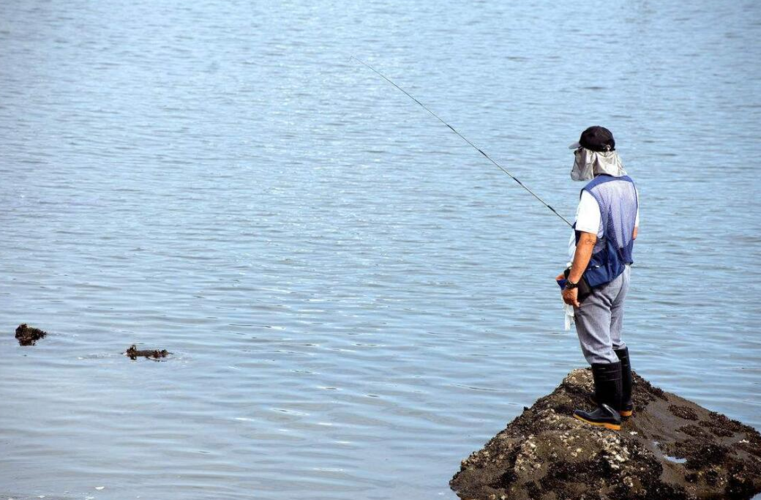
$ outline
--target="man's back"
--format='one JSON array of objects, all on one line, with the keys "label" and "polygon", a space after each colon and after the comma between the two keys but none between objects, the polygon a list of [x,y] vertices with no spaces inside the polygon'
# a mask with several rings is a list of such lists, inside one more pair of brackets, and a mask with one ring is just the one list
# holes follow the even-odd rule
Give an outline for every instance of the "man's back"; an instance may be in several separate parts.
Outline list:
[{"label": "man's back", "polygon": [[[628,176],[615,177],[607,175],[599,175],[584,187],[582,194],[586,192],[595,200],[600,217],[597,241],[594,248],[592,258],[585,276],[591,286],[596,286],[610,281],[623,272],[624,266],[633,262],[634,230],[637,224],[638,202],[636,189],[632,179]],[[577,232],[584,229],[577,227]]]}]

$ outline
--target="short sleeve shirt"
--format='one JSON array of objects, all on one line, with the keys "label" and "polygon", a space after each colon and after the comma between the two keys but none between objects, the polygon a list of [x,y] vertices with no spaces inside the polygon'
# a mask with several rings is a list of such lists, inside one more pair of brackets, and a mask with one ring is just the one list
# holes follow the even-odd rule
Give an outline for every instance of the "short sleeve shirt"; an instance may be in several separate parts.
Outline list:
[{"label": "short sleeve shirt", "polygon": [[[601,214],[598,202],[587,190],[582,192],[576,215],[576,230],[584,232],[596,234],[599,238],[603,236],[602,233]],[[635,227],[639,227],[639,209],[638,207],[635,222]],[[637,194],[637,200],[639,204],[638,192]]]},{"label": "short sleeve shirt", "polygon": [[[603,230],[601,222],[601,214],[598,202],[590,193],[584,190],[581,195],[577,209],[575,229],[578,231],[596,234],[598,238],[602,237]],[[574,256],[576,243],[575,232],[573,232],[569,241],[569,260],[572,261]],[[638,206],[635,223],[635,227],[639,227],[640,219]],[[638,191],[636,191],[638,204],[639,206],[639,198]]]}]

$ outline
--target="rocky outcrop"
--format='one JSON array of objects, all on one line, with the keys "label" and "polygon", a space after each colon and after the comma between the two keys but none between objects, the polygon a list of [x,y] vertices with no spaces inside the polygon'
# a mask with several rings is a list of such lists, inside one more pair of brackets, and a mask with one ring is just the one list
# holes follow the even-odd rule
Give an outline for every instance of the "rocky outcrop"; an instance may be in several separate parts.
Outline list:
[{"label": "rocky outcrop", "polygon": [[754,429],[675,395],[662,391],[635,374],[634,417],[624,421],[621,431],[613,431],[588,425],[571,417],[575,408],[592,408],[589,398],[594,389],[590,370],[580,369],[571,372],[555,390],[527,409],[479,450],[462,462],[461,469],[449,483],[461,499],[486,500],[630,500],[750,499],[761,490],[761,435]]}]

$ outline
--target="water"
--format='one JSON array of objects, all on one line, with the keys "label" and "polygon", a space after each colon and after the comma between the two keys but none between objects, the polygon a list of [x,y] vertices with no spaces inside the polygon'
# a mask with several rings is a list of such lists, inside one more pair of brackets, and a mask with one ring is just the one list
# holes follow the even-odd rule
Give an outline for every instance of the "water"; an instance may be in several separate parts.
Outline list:
[{"label": "water", "polygon": [[[761,34],[761,7],[755,2],[525,2],[512,6],[486,3],[163,1],[104,2],[27,0],[0,4],[0,331],[0,493],[17,498],[308,499],[455,499],[447,484],[463,459],[583,361],[573,332],[565,333],[555,277],[565,263],[568,227],[404,95],[349,58],[352,53],[377,66],[488,152],[565,215],[572,217],[580,186],[567,178],[574,158],[566,148],[591,123],[613,129],[624,161],[642,192],[642,220],[626,326],[635,369],[661,387],[761,429],[761,355],[758,263],[761,259],[757,160],[761,154],[761,68],[751,50]],[[34,348],[17,347],[12,331],[23,321],[52,333]],[[133,343],[174,353],[168,362],[132,361],[120,354]]]}]

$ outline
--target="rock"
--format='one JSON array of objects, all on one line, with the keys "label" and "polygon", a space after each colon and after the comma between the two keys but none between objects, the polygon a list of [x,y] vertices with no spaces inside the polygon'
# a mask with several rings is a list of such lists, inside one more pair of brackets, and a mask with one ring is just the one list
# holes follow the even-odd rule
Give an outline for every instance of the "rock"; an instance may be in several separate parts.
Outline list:
[{"label": "rock", "polygon": [[15,331],[15,337],[22,346],[31,346],[35,345],[37,341],[45,337],[48,334],[42,330],[36,328],[30,327],[26,324],[20,324]]},{"label": "rock", "polygon": [[623,423],[621,431],[613,431],[588,425],[571,417],[575,408],[592,408],[588,398],[593,391],[591,370],[579,369],[571,372],[555,390],[525,410],[484,446],[461,463],[460,470],[449,483],[461,499],[480,500],[505,498],[511,500],[629,500],[750,499],[761,490],[761,434],[754,429],[675,395],[662,391],[635,374],[634,415]]},{"label": "rock", "polygon": [[131,347],[126,350],[124,354],[131,358],[132,360],[136,360],[139,357],[145,357],[145,358],[158,360],[165,357],[170,353],[166,350],[137,350],[136,345],[132,345]]}]

